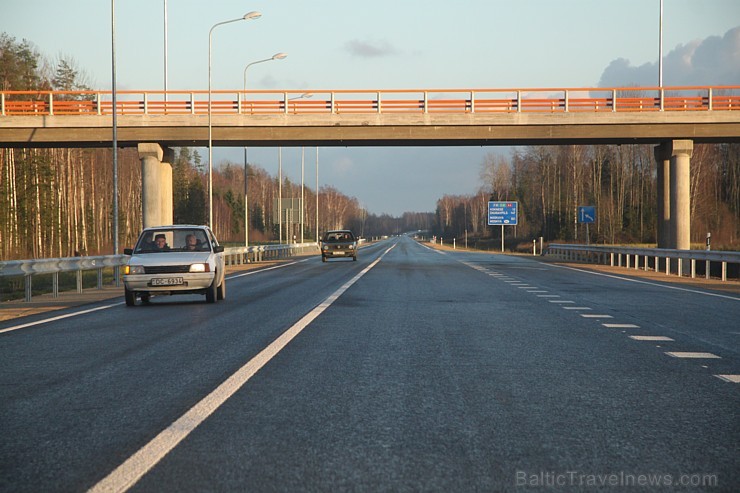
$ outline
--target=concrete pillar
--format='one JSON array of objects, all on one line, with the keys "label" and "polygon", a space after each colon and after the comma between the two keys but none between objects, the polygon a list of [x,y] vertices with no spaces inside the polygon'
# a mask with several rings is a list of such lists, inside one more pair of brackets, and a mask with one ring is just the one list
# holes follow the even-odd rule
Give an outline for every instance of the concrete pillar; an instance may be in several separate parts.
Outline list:
[{"label": "concrete pillar", "polygon": [[675,140],[670,142],[671,149],[670,168],[670,188],[671,198],[670,205],[672,248],[684,250],[690,249],[690,161],[693,151],[693,140]]},{"label": "concrete pillar", "polygon": [[[172,224],[172,171],[170,164],[162,165],[163,150],[158,143],[141,143],[137,145],[142,167],[142,216],[144,228],[166,224]],[[169,216],[165,211],[165,203],[169,203]],[[167,195],[170,199],[163,199]]]},{"label": "concrete pillar", "polygon": [[670,199],[671,195],[670,190],[670,150],[668,144],[664,143],[654,148],[654,152],[657,168],[657,248],[669,248],[672,243],[670,231]]},{"label": "concrete pillar", "polygon": [[163,161],[161,164],[161,186],[162,190],[161,197],[161,214],[162,224],[173,224],[173,212],[174,208],[173,203],[173,190],[172,167],[171,163],[174,161],[174,151],[170,148],[165,148],[163,151]]}]

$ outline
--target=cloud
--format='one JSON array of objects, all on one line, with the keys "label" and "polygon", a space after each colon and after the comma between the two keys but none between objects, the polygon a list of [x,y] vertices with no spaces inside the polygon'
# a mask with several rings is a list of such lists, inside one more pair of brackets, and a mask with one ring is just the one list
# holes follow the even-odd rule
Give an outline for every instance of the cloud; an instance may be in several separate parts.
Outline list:
[{"label": "cloud", "polygon": [[372,58],[388,56],[395,54],[396,50],[386,41],[368,41],[352,40],[345,43],[345,49],[352,55],[364,58]]},{"label": "cloud", "polygon": [[[679,45],[664,56],[663,71],[663,85],[668,86],[699,85],[734,85],[740,81],[740,25],[730,30],[722,36],[711,36],[702,40],[695,40],[683,45]],[[628,59],[619,58],[612,61],[603,72],[598,85],[602,87],[615,87],[635,85],[642,86],[658,86],[658,62],[645,64],[633,67]]]}]

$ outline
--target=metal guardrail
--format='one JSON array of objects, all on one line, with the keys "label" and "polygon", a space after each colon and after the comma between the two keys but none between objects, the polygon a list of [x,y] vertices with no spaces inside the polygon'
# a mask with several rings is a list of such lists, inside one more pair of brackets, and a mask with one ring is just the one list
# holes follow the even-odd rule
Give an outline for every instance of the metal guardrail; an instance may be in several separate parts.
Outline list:
[{"label": "metal guardrail", "polygon": [[[558,113],[589,112],[717,111],[740,111],[740,85],[716,86],[557,88],[495,88],[308,90],[211,90],[211,113],[248,115],[263,114],[295,114],[326,113],[330,114],[407,113],[510,113],[533,112]],[[33,116],[66,115],[74,116],[109,115],[113,113],[112,91],[0,91],[0,116]],[[150,90],[117,90],[116,112],[120,115],[201,115],[209,112],[209,92],[202,90],[172,91]]]},{"label": "metal guardrail", "polygon": [[553,255],[564,261],[578,261],[630,268],[648,270],[659,272],[663,270],[669,276],[673,271],[679,276],[684,276],[684,264],[687,260],[690,264],[690,278],[696,278],[696,262],[704,262],[706,279],[710,279],[711,263],[721,263],[721,281],[727,281],[727,270],[728,264],[740,264],[740,252],[699,250],[686,250],[600,246],[595,246],[568,244],[550,244],[542,255]]},{"label": "metal guardrail", "polygon": [[[82,293],[82,276],[84,271],[97,270],[97,289],[103,289],[103,269],[113,267],[120,267],[126,265],[130,257],[126,255],[110,255],[106,256],[73,257],[30,260],[20,260],[0,262],[0,277],[24,276],[24,283],[25,301],[30,303],[32,296],[33,275],[52,274],[52,297],[59,297],[59,274],[63,272],[76,272],[76,289],[77,293]],[[226,265],[238,265],[255,262],[260,262],[290,257],[307,250],[317,248],[317,243],[305,243],[301,244],[255,246],[245,247],[231,247],[225,248],[224,253]],[[119,269],[114,269],[115,286],[120,286],[120,274]]]}]

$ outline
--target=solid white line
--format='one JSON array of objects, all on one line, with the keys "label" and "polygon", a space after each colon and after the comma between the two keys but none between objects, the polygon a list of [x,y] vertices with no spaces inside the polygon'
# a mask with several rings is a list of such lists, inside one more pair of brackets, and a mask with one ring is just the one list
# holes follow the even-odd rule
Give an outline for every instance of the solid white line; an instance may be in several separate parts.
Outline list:
[{"label": "solid white line", "polygon": [[310,258],[302,260],[291,262],[274,266],[256,270],[250,271],[243,273],[227,277],[228,280],[246,276],[260,273],[293,265],[310,260],[312,259]]},{"label": "solid white line", "polygon": [[390,247],[377,259],[333,293],[271,343],[251,360],[239,369],[209,394],[108,475],[89,490],[91,492],[124,492],[133,486],[164,457],[212,414],[294,338],[343,294],[348,289],[381,261],[384,256],[394,248],[395,244]]},{"label": "solid white line", "polygon": [[727,382],[734,383],[740,383],[740,375],[713,375]]},{"label": "solid white line", "polygon": [[4,333],[51,322],[85,314],[106,309],[123,304],[125,302],[119,302],[113,304],[80,311],[41,320],[10,327],[4,329],[0,329],[0,333]]},{"label": "solid white line", "polygon": [[669,289],[682,291],[716,297],[737,301],[740,301],[740,297],[736,297],[714,293],[679,287],[660,284],[634,279],[627,278],[619,276],[590,271],[567,266],[563,266],[554,264],[550,264],[554,267],[566,269],[594,275],[606,277],[624,281],[631,282]]}]

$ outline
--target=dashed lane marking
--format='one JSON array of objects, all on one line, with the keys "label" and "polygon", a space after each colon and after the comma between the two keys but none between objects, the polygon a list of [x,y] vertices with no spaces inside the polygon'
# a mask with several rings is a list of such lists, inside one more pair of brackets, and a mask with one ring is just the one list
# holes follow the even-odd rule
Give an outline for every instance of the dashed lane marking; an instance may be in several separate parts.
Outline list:
[{"label": "dashed lane marking", "polygon": [[558,298],[561,296],[559,295],[555,295],[550,294],[546,295],[537,295],[537,297],[544,298]]},{"label": "dashed lane marking", "polygon": [[613,316],[605,314],[580,314],[582,317],[587,318],[613,318]]},{"label": "dashed lane marking", "polygon": [[678,358],[697,359],[721,359],[721,357],[716,355],[712,353],[702,352],[666,352],[666,354],[672,357]]},{"label": "dashed lane marking", "polygon": [[666,341],[670,342],[675,340],[671,338],[666,336],[640,336],[636,335],[634,336],[629,336],[631,339],[641,341]]},{"label": "dashed lane marking", "polygon": [[592,310],[592,308],[588,307],[564,307],[566,306],[562,307],[567,310]]},{"label": "dashed lane marking", "polygon": [[604,327],[611,328],[640,328],[640,325],[621,323],[604,323],[602,324]]},{"label": "dashed lane marking", "polygon": [[548,300],[549,303],[560,304],[572,304],[576,303],[574,301],[566,300]]}]

